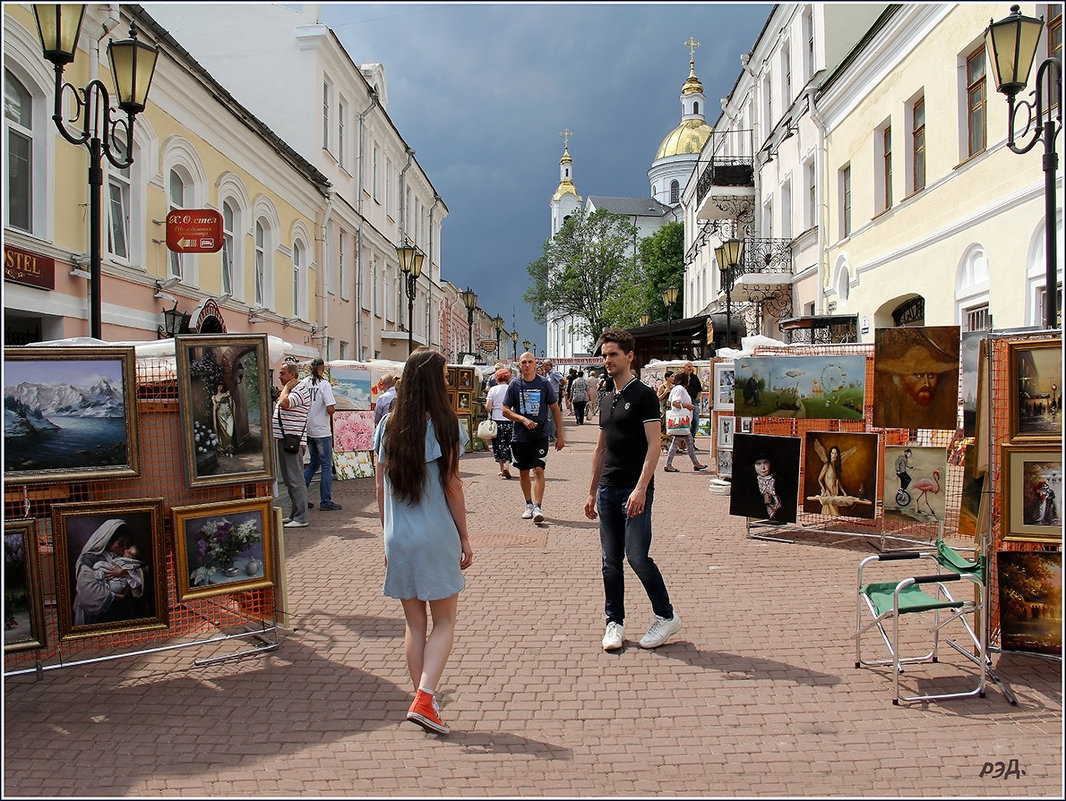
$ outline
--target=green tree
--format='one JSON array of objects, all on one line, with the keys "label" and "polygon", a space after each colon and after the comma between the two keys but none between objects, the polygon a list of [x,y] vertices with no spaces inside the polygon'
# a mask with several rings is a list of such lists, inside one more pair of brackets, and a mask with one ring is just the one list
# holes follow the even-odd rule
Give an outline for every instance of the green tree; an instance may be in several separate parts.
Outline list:
[{"label": "green tree", "polygon": [[654,235],[644,238],[638,246],[639,265],[644,278],[638,313],[648,312],[652,322],[666,322],[667,314],[661,293],[669,286],[677,286],[680,292],[671,312],[672,318],[680,317],[683,308],[684,266],[684,227],[680,221],[672,221],[663,226]]},{"label": "green tree", "polygon": [[548,311],[575,317],[579,333],[593,341],[605,327],[617,324],[629,324],[634,308],[639,309],[643,278],[633,254],[638,230],[627,216],[601,210],[588,214],[580,210],[569,218],[557,234],[545,241],[542,256],[526,268],[534,283],[522,297],[531,305],[535,320],[546,323]]}]

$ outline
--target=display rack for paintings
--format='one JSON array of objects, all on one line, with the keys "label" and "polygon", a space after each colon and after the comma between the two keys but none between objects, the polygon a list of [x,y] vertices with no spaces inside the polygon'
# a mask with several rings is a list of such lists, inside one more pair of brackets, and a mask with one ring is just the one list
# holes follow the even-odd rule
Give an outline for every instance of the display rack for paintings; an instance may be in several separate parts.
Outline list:
[{"label": "display rack for paintings", "polygon": [[[146,653],[217,643],[209,658],[197,660],[198,664],[277,649],[278,592],[283,592],[284,560],[278,546],[280,517],[272,507],[262,534],[276,547],[261,551],[272,563],[261,575],[274,575],[274,581],[234,581],[234,587],[254,583],[257,587],[238,591],[213,591],[182,600],[176,569],[175,539],[172,522],[171,508],[273,497],[273,481],[263,481],[190,487],[186,481],[180,432],[181,423],[173,359],[137,359],[136,424],[139,432],[140,474],[130,478],[75,481],[34,481],[4,487],[4,525],[23,520],[35,533],[37,574],[29,577],[43,610],[38,621],[42,629],[31,647],[5,647],[5,676],[36,673],[39,679],[43,671]],[[77,636],[70,636],[70,615],[60,615],[57,579],[56,534],[53,530],[53,507],[58,504],[97,502],[102,510],[129,504],[132,499],[162,499],[160,565],[164,565],[165,587],[160,595],[159,625],[148,627],[113,625],[98,632],[89,627]],[[221,645],[231,640],[240,650]]]},{"label": "display rack for paintings", "polygon": [[[869,506],[872,516],[828,515],[804,511],[804,497],[799,497],[795,523],[779,524],[747,518],[747,536],[751,538],[791,541],[784,534],[806,531],[832,535],[865,537],[875,540],[882,551],[889,550],[888,541],[910,544],[928,544],[934,542],[941,531],[955,531],[962,485],[962,467],[949,465],[938,490],[944,501],[946,513],[941,520],[910,518],[885,514],[884,491],[892,491],[892,480],[887,481],[880,468],[875,488],[864,487],[861,494],[867,497],[875,495]],[[751,433],[800,438],[804,443],[804,457],[800,462],[799,484],[801,496],[807,480],[806,438],[812,432],[877,434],[877,466],[885,465],[885,447],[908,445],[940,447],[947,451],[955,432],[923,429],[887,429],[873,427],[874,381],[873,346],[868,344],[829,344],[798,347],[760,346],[753,351],[754,358],[781,356],[865,356],[864,412],[862,420],[816,419],[788,416],[752,417]],[[739,399],[741,389],[739,379],[735,390]]]}]

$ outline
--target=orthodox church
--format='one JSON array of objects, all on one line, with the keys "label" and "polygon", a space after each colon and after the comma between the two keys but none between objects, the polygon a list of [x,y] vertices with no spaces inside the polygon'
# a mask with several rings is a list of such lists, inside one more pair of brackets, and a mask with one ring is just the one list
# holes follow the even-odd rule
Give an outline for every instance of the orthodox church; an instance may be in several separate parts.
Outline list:
[{"label": "orthodox church", "polygon": [[[680,196],[712,131],[705,118],[705,99],[703,85],[695,74],[694,53],[699,44],[691,38],[684,44],[690,48],[690,74],[681,86],[681,122],[664,137],[656,152],[649,171],[650,197],[635,198],[589,195],[583,202],[574,182],[573,159],[568,150],[568,142],[573,133],[566,129],[560,134],[564,139],[564,150],[560,163],[560,182],[550,201],[551,230],[550,235],[554,237],[572,214],[584,205],[585,212],[590,214],[601,209],[628,216],[637,227],[641,239],[654,234],[667,222],[682,220]],[[587,356],[593,343],[588,336],[578,330],[573,315],[553,315],[550,311],[547,316],[546,353],[554,359]]]}]

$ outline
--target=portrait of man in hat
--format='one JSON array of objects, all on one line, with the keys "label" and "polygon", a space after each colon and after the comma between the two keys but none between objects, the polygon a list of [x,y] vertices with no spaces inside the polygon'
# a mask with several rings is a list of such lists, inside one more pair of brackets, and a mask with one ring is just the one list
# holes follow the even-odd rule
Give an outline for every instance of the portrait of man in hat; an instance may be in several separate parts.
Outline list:
[{"label": "portrait of man in hat", "polygon": [[958,326],[877,329],[875,337],[874,367],[875,371],[873,421],[874,426],[886,428],[937,429],[953,430],[957,427],[960,330]]},{"label": "portrait of man in hat", "polygon": [[797,518],[797,499],[800,458],[800,439],[796,437],[742,434],[734,434],[733,465],[729,510],[729,514],[780,523],[794,523]]}]

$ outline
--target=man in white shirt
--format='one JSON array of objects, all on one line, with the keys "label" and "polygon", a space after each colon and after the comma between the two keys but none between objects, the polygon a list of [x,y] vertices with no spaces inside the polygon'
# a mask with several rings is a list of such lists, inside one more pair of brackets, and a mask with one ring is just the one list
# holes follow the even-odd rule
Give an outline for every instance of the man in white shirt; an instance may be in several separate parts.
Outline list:
[{"label": "man in white shirt", "polygon": [[[321,467],[319,511],[341,510],[341,506],[333,501],[331,495],[333,472],[333,415],[335,411],[336,401],[330,382],[324,378],[325,365],[321,358],[315,358],[311,363],[311,374],[301,382],[310,396],[310,403],[307,419],[307,443],[310,460],[304,471],[305,486],[309,487],[312,478],[317,470]],[[314,506],[309,500],[309,509]]]}]

